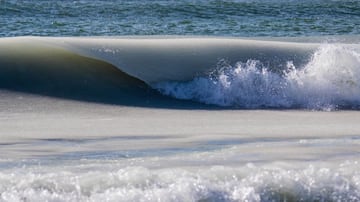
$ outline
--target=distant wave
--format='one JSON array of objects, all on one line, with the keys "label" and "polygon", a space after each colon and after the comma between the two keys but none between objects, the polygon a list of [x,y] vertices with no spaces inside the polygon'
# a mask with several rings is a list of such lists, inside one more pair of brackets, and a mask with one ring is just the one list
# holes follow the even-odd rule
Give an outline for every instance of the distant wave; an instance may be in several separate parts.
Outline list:
[{"label": "distant wave", "polygon": [[152,85],[163,94],[172,96],[181,99],[189,99],[194,100],[208,104],[213,104],[223,106],[245,108],[297,108],[320,109],[324,110],[340,108],[359,108],[360,104],[360,53],[359,49],[349,48],[342,45],[327,44],[321,46],[312,56],[311,60],[302,67],[296,67],[291,60],[286,62],[286,67],[279,72],[272,70],[267,66],[265,61],[254,60],[250,59],[244,62],[239,62],[235,65],[229,65],[225,63],[221,63],[217,69],[208,76],[204,77],[199,77],[187,82],[162,82]]},{"label": "distant wave", "polygon": [[[322,39],[301,38],[298,43],[296,39],[262,39],[199,37],[173,37],[159,36],[154,37],[83,38],[79,37],[21,37],[0,39],[0,89],[87,101],[136,106],[153,107],[173,107],[177,108],[185,102],[180,100],[189,100],[214,106],[249,109],[266,108],[299,108],[327,110],[338,109],[360,109],[360,46],[357,42],[359,37],[353,36],[354,43],[348,40],[342,43],[323,44],[316,42]],[[201,105],[193,102],[186,102],[188,107]]]}]

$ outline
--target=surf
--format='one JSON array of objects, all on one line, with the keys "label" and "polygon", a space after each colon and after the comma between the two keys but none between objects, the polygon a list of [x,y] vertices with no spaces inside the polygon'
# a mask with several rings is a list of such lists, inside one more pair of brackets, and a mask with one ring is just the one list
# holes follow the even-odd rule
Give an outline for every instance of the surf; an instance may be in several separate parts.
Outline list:
[{"label": "surf", "polygon": [[190,81],[186,82],[161,82],[154,85],[161,93],[181,99],[187,99],[196,100],[203,103],[242,108],[302,108],[328,110],[339,109],[358,109],[360,105],[360,49],[339,44],[323,44],[313,54],[309,62],[299,66],[294,65],[293,61],[287,61],[285,65],[276,69],[270,66],[265,61],[249,59],[244,62],[240,61],[234,65],[229,64],[225,62],[219,64],[218,69],[207,76],[203,77],[197,77]]},{"label": "surf", "polygon": [[[155,37],[17,37],[0,39],[1,89],[23,91],[80,100],[105,102],[114,104],[131,105],[142,102],[144,96],[148,102],[157,103],[158,100],[166,100],[168,106],[180,100],[188,100],[222,107],[239,108],[301,108],[318,109],[359,108],[360,46],[355,42],[359,39],[355,37],[340,43],[321,43],[322,38],[277,39],[206,37],[195,37],[157,36]],[[169,96],[176,99],[164,97]]]}]

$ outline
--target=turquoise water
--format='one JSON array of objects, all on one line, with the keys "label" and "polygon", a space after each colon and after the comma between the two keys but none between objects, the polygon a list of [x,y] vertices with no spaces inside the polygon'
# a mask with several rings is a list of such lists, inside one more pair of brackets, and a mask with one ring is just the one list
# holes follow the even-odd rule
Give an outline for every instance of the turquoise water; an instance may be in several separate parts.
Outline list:
[{"label": "turquoise water", "polygon": [[106,36],[129,35],[205,35],[228,36],[307,36],[330,35],[353,35],[360,34],[360,1],[352,0],[305,0],[301,1],[289,0],[238,0],[226,1],[186,0],[176,1],[172,0],[166,1],[142,1],[138,0],[130,1],[119,0],[103,1],[96,0],[66,1],[0,0],[0,36],[21,36],[25,35],[48,36]]}]

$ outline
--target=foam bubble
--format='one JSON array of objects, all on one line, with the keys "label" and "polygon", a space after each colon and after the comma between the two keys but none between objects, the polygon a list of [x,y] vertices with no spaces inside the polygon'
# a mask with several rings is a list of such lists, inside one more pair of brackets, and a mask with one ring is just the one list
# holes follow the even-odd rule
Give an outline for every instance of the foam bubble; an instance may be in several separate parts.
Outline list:
[{"label": "foam bubble", "polygon": [[233,66],[223,64],[215,71],[207,77],[199,77],[187,82],[161,82],[152,86],[164,94],[172,96],[179,99],[188,99],[198,101],[203,103],[243,108],[301,108],[316,109],[357,108],[360,106],[360,51],[350,46],[338,44],[327,44],[321,46],[313,55],[309,62],[302,67],[296,67],[289,60],[283,69],[266,66],[266,61],[250,60],[243,62],[239,62]]},{"label": "foam bubble", "polygon": [[77,166],[65,169],[67,171],[56,172],[56,168],[39,167],[35,170],[27,169],[13,170],[9,173],[0,172],[0,200],[5,201],[294,201],[360,201],[360,175],[357,162],[347,162],[334,167],[316,166],[312,165],[301,168],[286,168],[278,165],[258,166],[251,164],[235,167],[224,166],[198,167],[186,167],[155,169],[151,169],[143,167],[128,167],[118,168],[114,166],[110,169],[100,169],[101,165],[97,165],[99,169],[91,169],[93,171],[79,172]]}]

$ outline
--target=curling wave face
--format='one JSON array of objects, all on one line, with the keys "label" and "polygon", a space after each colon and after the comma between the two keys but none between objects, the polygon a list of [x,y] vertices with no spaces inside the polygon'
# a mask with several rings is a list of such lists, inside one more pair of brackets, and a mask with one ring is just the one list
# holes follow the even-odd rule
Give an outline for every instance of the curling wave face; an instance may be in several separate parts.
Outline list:
[{"label": "curling wave face", "polygon": [[160,82],[153,85],[154,88],[158,89],[161,93],[175,97],[179,99],[188,99],[210,104],[222,106],[244,108],[297,108],[320,109],[324,110],[340,108],[359,108],[360,104],[360,50],[342,45],[329,44],[321,46],[312,56],[310,61],[301,67],[296,67],[292,61],[288,61],[284,67],[275,69],[266,65],[266,61],[254,60],[250,59],[245,62],[239,62],[234,65],[230,65],[225,62],[221,62],[216,70],[205,77],[199,77],[187,82]]},{"label": "curling wave face", "polygon": [[[216,109],[213,104],[232,108],[308,108],[312,109],[359,108],[359,60],[360,46],[355,41],[324,45],[313,42],[275,41],[229,38],[155,38],[86,38],[78,37],[63,38],[21,37],[17,38],[0,38],[0,201],[244,201],[360,201],[359,145],[360,141],[359,112],[354,110],[331,113],[296,110],[168,110],[165,108]],[[197,102],[185,101],[181,99],[189,99]]]},{"label": "curling wave face", "polygon": [[[252,109],[261,108],[286,108],[331,110],[336,109],[360,109],[360,48],[357,43],[358,37],[354,36],[343,43],[323,44],[319,43],[322,39],[303,38],[270,40],[258,39],[202,37],[121,37],[117,38],[49,37],[32,37],[4,38],[0,40],[0,89],[25,92],[79,100],[125,105],[149,107],[178,107],[196,108],[200,105],[207,104],[223,107]],[[185,102],[180,100],[190,100],[198,102]],[[167,95],[177,99],[166,98]]]}]

